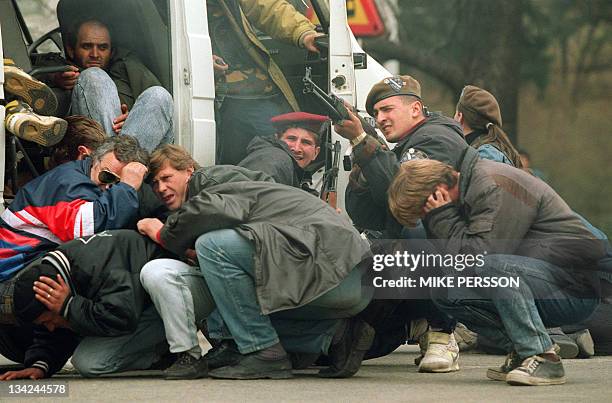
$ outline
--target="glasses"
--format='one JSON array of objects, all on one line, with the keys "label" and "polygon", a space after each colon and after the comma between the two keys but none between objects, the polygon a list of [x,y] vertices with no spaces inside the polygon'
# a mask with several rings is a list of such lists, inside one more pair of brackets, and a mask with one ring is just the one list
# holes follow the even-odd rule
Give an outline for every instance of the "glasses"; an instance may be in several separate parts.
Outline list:
[{"label": "glasses", "polygon": [[120,176],[113,172],[108,169],[104,169],[99,172],[98,177],[99,182],[104,185],[112,185],[117,184],[121,180]]}]

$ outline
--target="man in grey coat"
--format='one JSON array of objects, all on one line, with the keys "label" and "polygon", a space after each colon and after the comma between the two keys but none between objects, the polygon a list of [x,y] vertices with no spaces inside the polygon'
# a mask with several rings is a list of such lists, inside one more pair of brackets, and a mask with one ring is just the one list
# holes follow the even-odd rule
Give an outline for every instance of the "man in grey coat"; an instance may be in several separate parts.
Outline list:
[{"label": "man in grey coat", "polygon": [[[331,353],[333,366],[321,372],[321,376],[336,377],[352,376],[358,370],[361,360],[373,338],[373,330],[363,322],[346,322],[339,319],[352,317],[367,305],[371,296],[361,288],[361,262],[370,256],[369,248],[349,222],[321,200],[298,189],[267,181],[264,175],[233,166],[221,166],[197,169],[188,154],[178,146],[166,145],[153,154],[151,167],[154,191],[173,213],[164,224],[155,218],[139,221],[139,230],[179,256],[189,255],[189,250],[195,249],[200,270],[221,318],[236,343],[241,355],[237,363],[221,366],[208,374],[213,377],[231,379],[290,378],[292,366],[285,351],[304,353]],[[162,298],[157,297],[164,293],[159,280],[151,281],[146,278],[151,271],[145,267],[141,278],[166,324]],[[197,354],[194,360],[184,359],[184,367],[198,365]],[[176,330],[166,326],[166,333]],[[344,339],[353,340],[347,347]]]},{"label": "man in grey coat", "polygon": [[430,237],[444,241],[443,253],[459,257],[479,257],[483,261],[464,271],[449,270],[451,278],[457,286],[448,286],[447,293],[435,301],[440,308],[505,349],[509,353],[505,363],[499,368],[492,368],[487,371],[487,377],[514,385],[551,385],[565,383],[564,368],[545,327],[575,323],[588,317],[599,303],[599,283],[596,265],[604,253],[603,242],[599,241],[556,192],[542,181],[523,171],[508,165],[478,158],[477,151],[469,148],[459,170],[441,162],[432,160],[405,161],[389,189],[389,207],[395,219],[409,227],[422,218]]}]

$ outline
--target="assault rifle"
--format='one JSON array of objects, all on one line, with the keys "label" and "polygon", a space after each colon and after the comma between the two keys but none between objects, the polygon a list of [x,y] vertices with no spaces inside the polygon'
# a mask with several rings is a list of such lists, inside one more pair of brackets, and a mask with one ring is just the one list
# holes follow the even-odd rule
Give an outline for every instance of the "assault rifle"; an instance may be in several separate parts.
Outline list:
[{"label": "assault rifle", "polygon": [[[331,133],[328,129],[324,145],[325,153],[325,171],[323,177],[323,183],[321,191],[321,199],[328,203],[333,208],[337,208],[337,187],[341,149],[341,143],[337,140],[332,146]],[[311,76],[311,68],[307,67],[303,78],[304,88],[303,93],[315,96],[319,104],[323,106],[328,117],[335,123],[350,119],[350,114],[347,109],[342,100],[333,94],[329,94],[312,81]],[[329,159],[329,152],[331,152],[332,158],[331,165]]]},{"label": "assault rifle", "polygon": [[303,93],[315,96],[319,104],[324,107],[327,116],[329,116],[333,123],[337,123],[343,120],[350,120],[350,115],[343,101],[338,97],[333,94],[329,94],[322,89],[315,83],[311,80],[311,67],[307,67],[303,79],[304,86]]}]

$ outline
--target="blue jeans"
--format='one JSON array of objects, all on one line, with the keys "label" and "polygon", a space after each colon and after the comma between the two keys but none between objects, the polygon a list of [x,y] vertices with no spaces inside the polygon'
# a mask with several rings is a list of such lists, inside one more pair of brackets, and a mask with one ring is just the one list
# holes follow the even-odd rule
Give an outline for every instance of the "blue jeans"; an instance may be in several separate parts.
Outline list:
[{"label": "blue jeans", "polygon": [[522,358],[542,353],[550,349],[553,344],[545,328],[580,322],[587,318],[599,304],[599,299],[585,287],[579,295],[567,291],[567,286],[573,283],[572,274],[554,265],[541,260],[527,257],[510,255],[489,255],[485,259],[484,267],[476,269],[475,275],[483,277],[519,277],[520,284],[518,288],[509,287],[490,289],[476,288],[468,289],[449,288],[447,298],[436,298],[435,303],[444,311],[474,331],[484,336],[508,352],[515,350]]},{"label": "blue jeans", "polygon": [[[121,130],[121,134],[130,135],[138,139],[141,146],[149,152],[153,151],[159,144],[173,143],[174,139],[173,130],[173,103],[171,95],[163,87],[155,86],[147,89],[138,96]],[[108,74],[100,68],[94,67],[82,71],[72,92],[71,107],[71,114],[86,116],[100,123],[108,136],[114,136],[113,122],[121,113],[120,100],[116,86]]]},{"label": "blue jeans", "polygon": [[293,111],[281,94],[270,98],[252,99],[243,99],[226,97],[223,102],[218,114],[217,142],[218,146],[217,159],[217,164],[238,164],[247,154],[246,150],[249,143],[255,136],[268,136],[274,134],[275,130],[269,119],[280,114]]},{"label": "blue jeans", "polygon": [[93,377],[101,375],[127,371],[148,369],[154,363],[159,360],[168,348],[164,332],[163,322],[152,305],[142,312],[136,329],[133,333],[121,336],[111,337],[85,337],[78,345],[72,356],[72,363],[83,377]]},{"label": "blue jeans", "polygon": [[[261,350],[281,342],[287,351],[293,352],[316,353],[326,353],[340,319],[353,316],[366,306],[371,297],[361,290],[360,273],[355,270],[335,288],[308,304],[298,308],[263,316],[256,297],[253,261],[255,250],[253,244],[234,230],[219,230],[207,233],[199,237],[196,242],[196,249],[202,273],[214,298],[221,320],[215,321],[217,328],[223,322],[236,342],[241,353],[245,354]],[[221,332],[218,328],[212,332]]]}]

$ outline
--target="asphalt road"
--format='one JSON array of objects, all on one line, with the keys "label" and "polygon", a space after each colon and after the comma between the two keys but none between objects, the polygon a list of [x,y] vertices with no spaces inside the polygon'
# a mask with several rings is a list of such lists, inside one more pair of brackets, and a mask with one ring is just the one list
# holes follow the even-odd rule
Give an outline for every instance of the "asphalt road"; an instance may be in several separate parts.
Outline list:
[{"label": "asphalt road", "polygon": [[[366,361],[357,375],[350,379],[332,380],[318,378],[315,370],[296,371],[292,380],[227,381],[208,379],[185,381],[166,381],[158,377],[159,373],[131,373],[126,376],[97,379],[83,379],[76,376],[59,376],[53,379],[69,382],[69,401],[98,402],[143,401],[152,402],[268,402],[272,401],[295,402],[415,402],[514,401],[569,401],[612,401],[612,393],[608,385],[612,378],[612,357],[598,357],[582,360],[564,360],[568,381],[565,385],[544,387],[519,387],[485,379],[486,367],[500,365],[505,357],[463,352],[460,358],[461,371],[448,374],[419,374],[413,361],[417,354],[416,346],[404,346],[387,357]],[[6,400],[0,396],[0,401],[33,401],[28,398]],[[46,397],[46,401],[59,400]]]}]

